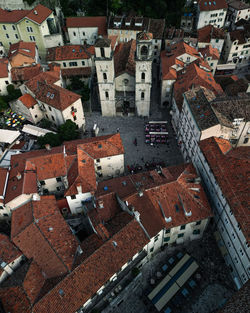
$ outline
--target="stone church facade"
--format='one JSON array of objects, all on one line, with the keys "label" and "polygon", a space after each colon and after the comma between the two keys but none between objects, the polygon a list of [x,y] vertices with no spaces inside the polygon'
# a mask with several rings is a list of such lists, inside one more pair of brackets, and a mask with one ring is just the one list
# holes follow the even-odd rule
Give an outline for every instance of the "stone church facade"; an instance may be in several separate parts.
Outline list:
[{"label": "stone church facade", "polygon": [[122,43],[118,43],[115,35],[108,38],[98,38],[95,45],[95,62],[99,94],[99,99],[103,116],[128,116],[132,115],[145,116],[149,116],[151,96],[152,76],[152,66],[153,54],[152,33],[141,32],[137,34],[136,40],[132,40]]}]

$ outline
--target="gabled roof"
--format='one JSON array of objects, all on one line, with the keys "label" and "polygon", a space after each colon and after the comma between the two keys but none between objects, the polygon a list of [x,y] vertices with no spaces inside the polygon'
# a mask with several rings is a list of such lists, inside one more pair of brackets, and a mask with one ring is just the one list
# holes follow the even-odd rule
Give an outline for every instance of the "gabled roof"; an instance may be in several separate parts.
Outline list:
[{"label": "gabled roof", "polygon": [[8,54],[8,58],[11,60],[12,58],[18,54],[21,54],[28,57],[35,58],[36,48],[36,43],[34,42],[28,42],[18,41],[20,42],[10,45],[10,46]]},{"label": "gabled roof", "polygon": [[94,50],[94,46],[73,45],[67,45],[63,46],[60,46],[52,48],[47,49],[47,58],[46,56],[47,61],[58,61],[69,60],[86,59],[90,59],[92,55],[94,55],[95,51]]},{"label": "gabled roof", "polygon": [[201,53],[205,59],[209,57],[212,57],[212,60],[219,60],[220,57],[219,52],[217,48],[214,48],[210,45],[209,45],[204,48],[199,48],[199,50],[197,51],[201,52]]},{"label": "gabled roof", "polygon": [[230,150],[230,143],[226,140],[213,137],[203,140],[199,143],[201,150],[204,155],[215,178],[222,191],[222,192],[228,203],[248,243],[250,242],[250,214],[249,216],[250,203],[249,184],[247,183],[249,174],[249,169],[250,147],[241,147]]},{"label": "gabled roof", "polygon": [[66,27],[69,28],[81,27],[84,28],[93,28],[97,27],[98,29],[98,34],[101,35],[105,35],[107,34],[106,17],[107,16],[98,16],[94,17],[70,17],[66,18]]},{"label": "gabled roof", "polygon": [[[0,263],[4,262],[7,264],[9,264],[18,258],[22,255],[21,251],[12,243],[7,235],[0,233]],[[0,269],[1,271],[1,267]]]},{"label": "gabled roof", "polygon": [[[88,300],[92,297],[94,293],[104,285],[122,266],[148,243],[148,239],[139,225],[134,219],[121,230],[121,231],[117,233],[109,240],[104,243],[100,248],[95,251],[88,257],[48,293],[36,303],[33,309],[33,313],[41,313],[45,310],[48,312],[59,312],[72,313],[76,311]],[[59,296],[61,292],[64,296]]]},{"label": "gabled roof", "polygon": [[187,91],[193,87],[200,86],[202,86],[212,91],[217,95],[224,93],[220,85],[216,83],[212,74],[202,69],[194,63],[192,63],[187,67],[185,72],[181,75],[180,74],[178,78],[174,85],[174,96],[178,107],[181,109],[183,101],[183,93]]},{"label": "gabled roof", "polygon": [[225,37],[225,32],[223,29],[214,27],[214,26],[210,24],[208,25],[203,27],[197,30],[198,34],[198,42],[207,42],[207,43],[211,42],[211,39],[224,39]]},{"label": "gabled roof", "polygon": [[16,81],[15,82],[19,81],[24,82],[30,80],[34,77],[38,75],[42,70],[41,65],[39,64],[35,64],[37,65],[31,66],[19,67],[11,68],[11,73],[12,81]]},{"label": "gabled roof", "polygon": [[243,44],[247,43],[249,38],[250,38],[250,23],[246,25],[244,25],[244,29],[242,29],[231,31],[229,34],[231,42],[238,41],[238,44]]},{"label": "gabled roof", "polygon": [[11,11],[0,9],[0,23],[16,23],[20,21],[25,17],[39,24],[41,24],[52,12],[50,9],[40,4],[39,4],[31,10],[13,10]]},{"label": "gabled roof", "polygon": [[29,94],[25,94],[18,98],[19,102],[20,100],[28,109],[30,108],[36,104],[37,104],[37,101]]},{"label": "gabled roof", "polygon": [[57,276],[71,270],[73,265],[75,255],[78,243],[67,223],[62,216],[56,204],[55,196],[41,196],[40,201],[31,201],[14,210],[12,215],[11,236],[12,239],[24,254],[29,258],[33,258],[45,273],[49,277]]},{"label": "gabled roof", "polygon": [[114,59],[115,75],[116,77],[126,72],[127,73],[134,76],[135,74],[135,61],[134,59],[136,47],[136,41],[134,40],[129,40],[131,41],[125,43],[121,43],[116,47],[115,52]]},{"label": "gabled roof", "polygon": [[198,3],[201,12],[202,11],[210,11],[223,9],[227,9],[228,6],[225,0],[210,0],[212,1],[206,0],[199,0]]}]

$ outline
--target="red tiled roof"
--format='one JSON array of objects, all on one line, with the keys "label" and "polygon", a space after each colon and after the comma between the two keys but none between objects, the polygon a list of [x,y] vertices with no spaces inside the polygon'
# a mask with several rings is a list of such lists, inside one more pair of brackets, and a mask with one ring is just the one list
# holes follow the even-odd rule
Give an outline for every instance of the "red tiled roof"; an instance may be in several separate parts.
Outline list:
[{"label": "red tiled roof", "polygon": [[13,286],[15,287],[5,288],[0,288],[0,297],[4,307],[5,311],[5,312],[18,313],[31,313],[31,305],[29,300],[27,297],[25,290],[20,286]]},{"label": "red tiled roof", "polygon": [[[93,296],[93,294],[109,280],[122,266],[148,243],[148,239],[139,225],[135,220],[133,220],[125,226],[123,230],[114,235],[110,240],[106,241],[103,245],[87,258],[58,284],[46,295],[35,304],[33,309],[34,313],[41,313],[45,311],[49,313],[56,312],[61,312],[70,313],[74,312]],[[64,295],[60,297],[59,290],[63,291]],[[116,246],[112,243],[116,241]]]},{"label": "red tiled roof", "polygon": [[8,172],[8,169],[4,168],[0,168],[0,196],[3,196],[4,195],[6,180]]},{"label": "red tiled roof", "polygon": [[116,47],[115,52],[114,59],[115,75],[118,76],[124,73],[125,72],[129,74],[134,76],[135,74],[135,61],[134,59],[136,47],[136,41],[134,40],[130,40],[130,41],[125,43],[121,43]]},{"label": "red tiled roof", "polygon": [[18,98],[19,102],[20,100],[28,109],[30,108],[36,104],[37,104],[37,101],[29,94],[25,94]]},{"label": "red tiled roof", "polygon": [[217,95],[218,95],[224,92],[223,91],[220,85],[216,83],[212,74],[198,67],[196,64],[192,63],[186,68],[186,72],[182,75],[180,75],[174,85],[174,95],[177,105],[181,111],[183,100],[183,93],[187,91],[191,88],[197,86],[202,86],[212,91]]},{"label": "red tiled roof", "polygon": [[36,5],[33,10],[32,8],[27,15],[26,16],[26,17],[35,22],[39,24],[40,24],[53,12],[48,8],[46,7],[41,4]]},{"label": "red tiled roof", "polygon": [[64,46],[60,46],[52,48],[47,49],[47,58],[46,56],[47,61],[53,61],[72,60],[83,59],[87,59],[91,58],[92,55],[94,55],[94,46],[73,45],[66,45]]},{"label": "red tiled roof", "polygon": [[198,3],[201,12],[202,11],[211,11],[215,10],[226,9],[228,6],[225,0],[199,0]]},{"label": "red tiled roof", "polygon": [[91,76],[92,71],[91,67],[81,67],[77,68],[73,68],[63,69],[61,71],[62,77],[67,77],[78,76],[82,76],[87,77]]},{"label": "red tiled roof", "polygon": [[29,89],[33,91],[33,90],[36,91],[38,86],[40,82],[45,82],[50,85],[54,84],[55,83],[59,80],[60,80],[60,71],[50,71],[46,72],[42,72],[31,79],[27,82],[25,84]]},{"label": "red tiled roof", "polygon": [[12,81],[23,81],[21,82],[27,81],[38,75],[42,70],[41,65],[39,64],[37,64],[33,66],[21,67],[16,67],[11,69],[11,73]]},{"label": "red tiled roof", "polygon": [[147,31],[144,31],[137,33],[137,37],[136,35],[137,40],[152,40],[153,38],[153,37],[152,33],[146,32]]},{"label": "red tiled roof", "polygon": [[28,42],[18,41],[20,42],[10,45],[10,46],[8,54],[8,57],[10,60],[19,53],[32,58],[35,58],[36,49],[36,45],[35,42]]},{"label": "red tiled roof", "polygon": [[29,12],[29,10],[11,10],[13,11],[3,10],[1,7],[0,10],[0,23],[15,23],[19,21],[26,16]]},{"label": "red tiled roof", "polygon": [[0,258],[1,262],[5,262],[7,264],[11,263],[22,255],[21,251],[12,243],[7,235],[0,233]]},{"label": "red tiled roof", "polygon": [[225,31],[223,29],[217,28],[212,25],[207,25],[197,30],[198,34],[198,42],[205,42],[210,43],[211,41],[211,39],[224,39],[225,35]]},{"label": "red tiled roof", "polygon": [[56,201],[54,196],[42,196],[40,201],[32,201],[18,208],[13,212],[12,217],[11,238],[21,250],[29,258],[33,258],[45,273],[49,277],[55,277],[70,271],[73,265],[76,249],[78,244],[69,227],[65,221],[56,205]]},{"label": "red tiled roof", "polygon": [[250,232],[249,234],[250,227],[249,202],[250,204],[249,184],[247,184],[249,171],[249,163],[250,153],[249,155],[250,148],[247,146],[248,154],[244,151],[243,157],[239,157],[240,153],[236,153],[239,148],[235,148],[229,152],[230,146],[228,140],[211,137],[200,142],[200,147],[218,183],[235,217],[238,222],[245,237],[248,243],[250,242]]},{"label": "red tiled roof", "polygon": [[199,48],[199,52],[201,52],[204,57],[204,58],[211,57],[212,57],[213,60],[219,60],[220,57],[219,52],[217,48],[214,48],[210,45],[209,45],[204,48]]},{"label": "red tiled roof", "polygon": [[7,78],[8,76],[8,59],[4,58],[2,59],[0,59],[0,78]]},{"label": "red tiled roof", "polygon": [[106,35],[107,33],[106,16],[98,16],[94,17],[70,17],[66,18],[66,26],[67,28],[78,27],[89,28],[94,27],[98,27],[98,34],[101,35]]},{"label": "red tiled roof", "polygon": [[[77,94],[66,89],[52,83],[50,82],[59,80],[55,77],[52,77],[51,81],[47,81],[47,78],[50,72],[43,72],[31,80],[26,83],[26,85],[35,95],[37,99],[61,111],[65,110],[67,108],[76,102],[81,96]],[[51,99],[51,95],[55,95],[52,97]],[[48,75],[41,75],[46,74]],[[35,83],[36,80],[36,85]]]},{"label": "red tiled roof", "polygon": [[[13,10],[11,11],[0,9],[0,23],[16,23],[18,22],[25,17],[39,24],[41,24],[52,12],[51,10],[44,6],[40,4],[39,4],[31,10]],[[35,13],[36,10],[36,15]]]}]

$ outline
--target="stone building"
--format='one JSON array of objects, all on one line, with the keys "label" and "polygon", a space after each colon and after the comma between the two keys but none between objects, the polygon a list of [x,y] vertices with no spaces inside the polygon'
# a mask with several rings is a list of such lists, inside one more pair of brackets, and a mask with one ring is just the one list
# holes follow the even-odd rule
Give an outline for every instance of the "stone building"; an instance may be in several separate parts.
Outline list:
[{"label": "stone building", "polygon": [[96,41],[95,48],[95,61],[97,76],[100,102],[103,116],[130,115],[149,116],[151,94],[152,76],[152,60],[153,58],[152,33],[141,32],[137,34],[137,39],[122,43],[117,43],[117,38],[111,35],[109,39],[100,38]]}]

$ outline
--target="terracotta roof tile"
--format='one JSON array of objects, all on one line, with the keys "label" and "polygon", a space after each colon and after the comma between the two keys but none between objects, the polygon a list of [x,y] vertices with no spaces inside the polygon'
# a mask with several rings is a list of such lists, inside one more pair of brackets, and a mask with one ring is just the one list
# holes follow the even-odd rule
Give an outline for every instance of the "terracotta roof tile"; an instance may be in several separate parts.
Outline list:
[{"label": "terracotta roof tile", "polygon": [[201,12],[202,11],[210,11],[223,9],[227,9],[228,6],[225,0],[215,0],[211,1],[205,0],[199,0],[198,3]]},{"label": "terracotta roof tile", "polygon": [[[34,59],[35,59],[36,47],[36,46],[35,42],[27,42],[19,41],[18,43],[12,44],[10,46],[8,54],[8,58],[11,60],[12,58],[18,54],[22,54],[22,55],[30,57]],[[35,63],[35,60],[34,61]]]},{"label": "terracotta roof tile", "polygon": [[46,7],[41,4],[39,4],[35,6],[33,10],[32,8],[27,15],[26,16],[26,17],[35,22],[39,24],[41,24],[45,19],[46,21],[47,17],[53,12],[48,8]]},{"label": "terracotta roof tile", "polygon": [[0,23],[16,23],[26,16],[29,12],[29,10],[11,10],[13,11],[3,10],[1,7],[0,9]]},{"label": "terracotta roof tile", "polygon": [[52,48],[47,49],[47,58],[46,56],[47,61],[54,61],[71,60],[86,59],[90,59],[93,54],[94,56],[94,46],[74,45],[67,45],[63,46],[60,46]]},{"label": "terracotta roof tile", "polygon": [[37,101],[29,94],[25,94],[18,98],[19,102],[20,100],[28,109],[30,108],[36,104],[37,104]]},{"label": "terracotta roof tile", "polygon": [[101,35],[105,35],[107,34],[106,17],[107,16],[97,16],[95,17],[70,17],[66,18],[66,27],[68,28],[81,27],[85,28],[92,27],[98,27],[98,34]]},{"label": "terracotta roof tile", "polygon": [[[74,312],[78,309],[103,285],[133,256],[145,246],[148,240],[138,223],[133,219],[129,224],[127,224],[123,231],[119,232],[113,236],[110,240],[106,241],[103,245],[87,258],[77,267],[58,284],[45,296],[34,305],[34,313],[41,313],[45,310],[49,313],[62,311],[66,313]],[[64,295],[60,297],[59,290],[63,291]],[[112,243],[116,241],[116,246]]]},{"label": "terracotta roof tile", "polygon": [[224,39],[225,37],[225,32],[223,29],[217,28],[212,25],[207,25],[197,30],[198,36],[198,42],[205,42],[210,43],[211,41],[211,39]]},{"label": "terracotta roof tile", "polygon": [[40,201],[32,201],[16,209],[12,215],[12,231],[11,235],[12,239],[28,258],[33,258],[49,278],[50,277],[58,276],[71,270],[73,264],[77,246],[78,244],[69,227],[65,221],[56,205],[56,201],[54,196],[42,196]]},{"label": "terracotta roof tile", "polygon": [[32,90],[36,91],[39,84],[39,82],[45,82],[45,80],[47,84],[51,85],[55,83],[59,80],[60,80],[60,72],[56,71],[50,71],[48,72],[42,72],[31,79],[27,82],[24,84],[31,90]]},{"label": "terracotta roof tile", "polygon": [[[233,151],[239,148],[234,149],[228,153],[230,144],[227,140],[211,137],[200,142],[200,147],[221,189],[223,194],[228,202],[233,213],[240,226],[243,233],[248,243],[250,242],[250,232],[249,234],[250,224],[249,205],[250,201],[249,190],[249,184],[247,184],[249,173],[249,160],[250,154],[244,151],[244,156],[239,158],[239,153],[233,153]],[[249,152],[249,147],[246,148]]]},{"label": "terracotta roof tile", "polygon": [[125,72],[129,74],[134,76],[135,74],[135,62],[134,58],[136,47],[136,41],[134,40],[130,40],[129,42],[125,43],[120,43],[116,48],[114,58],[115,75],[118,76],[124,73]]},{"label": "terracotta roof tile", "polygon": [[7,78],[8,76],[8,59],[4,58],[2,59],[0,59],[0,78]]},{"label": "terracotta roof tile", "polygon": [[5,288],[0,288],[0,297],[6,312],[19,313],[30,313],[31,311],[31,305],[29,300],[26,295],[25,290],[20,286],[15,286],[17,287]]},{"label": "terracotta roof tile", "polygon": [[212,57],[213,60],[219,60],[220,56],[219,52],[217,48],[214,48],[210,45],[209,45],[204,48],[200,48],[199,51],[200,52],[201,52],[204,57],[204,58],[211,57]]},{"label": "terracotta roof tile", "polygon": [[29,80],[41,73],[42,69],[40,64],[35,64],[37,65],[24,67],[19,67],[11,68],[11,73],[12,81],[19,81],[24,82]]},{"label": "terracotta roof tile", "polygon": [[[36,77],[31,81],[27,81],[26,85],[35,95],[37,99],[59,110],[64,110],[70,106],[76,101],[81,98],[81,96],[77,94],[66,89],[49,82],[47,79],[42,79],[45,77]],[[35,86],[34,81],[38,82]],[[41,73],[39,76],[42,74],[48,74],[46,73]],[[55,95],[52,98],[51,95]]]},{"label": "terracotta roof tile", "polygon": [[0,262],[4,262],[7,264],[8,264],[20,257],[22,254],[20,250],[12,243],[7,235],[0,233]]},{"label": "terracotta roof tile", "polygon": [[229,35],[232,42],[237,41],[238,41],[238,44],[244,44],[248,42],[248,38],[250,37],[250,24],[246,25],[244,25],[244,29],[235,30],[230,32]]}]

